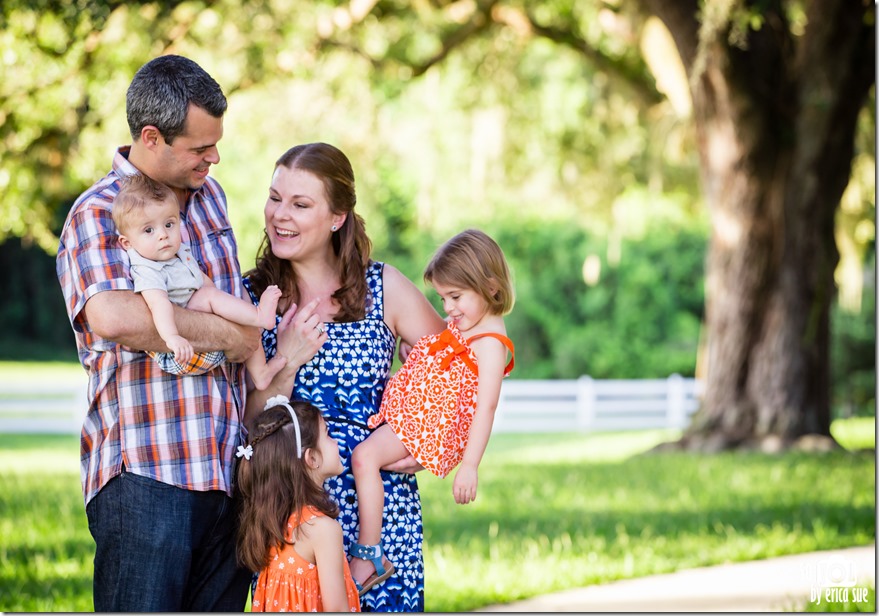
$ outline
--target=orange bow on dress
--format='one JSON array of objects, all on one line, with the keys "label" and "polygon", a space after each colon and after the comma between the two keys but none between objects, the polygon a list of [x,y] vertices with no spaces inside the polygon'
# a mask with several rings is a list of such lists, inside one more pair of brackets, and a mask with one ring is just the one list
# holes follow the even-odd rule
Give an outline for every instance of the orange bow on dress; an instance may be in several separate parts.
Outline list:
[{"label": "orange bow on dress", "polygon": [[471,358],[469,354],[469,347],[459,341],[449,328],[443,331],[435,342],[429,346],[427,351],[429,355],[436,355],[441,351],[447,348],[451,348],[451,352],[444,356],[440,363],[441,370],[447,370],[456,357],[460,357],[466,363],[470,366],[474,373],[478,374],[478,369],[476,364]]}]

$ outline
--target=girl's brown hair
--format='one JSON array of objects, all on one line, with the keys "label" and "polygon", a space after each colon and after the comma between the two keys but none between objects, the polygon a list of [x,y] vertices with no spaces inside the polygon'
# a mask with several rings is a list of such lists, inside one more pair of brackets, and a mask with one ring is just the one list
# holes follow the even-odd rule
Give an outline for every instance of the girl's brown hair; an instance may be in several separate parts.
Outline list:
[{"label": "girl's brown hair", "polygon": [[252,449],[251,459],[241,458],[237,474],[237,494],[241,501],[237,551],[239,563],[256,573],[268,565],[270,548],[275,547],[279,549],[286,543],[285,534],[289,517],[308,505],[334,519],[338,514],[338,508],[323,488],[312,479],[306,461],[306,450],[317,450],[322,424],[320,410],[306,401],[296,400],[289,403],[297,417],[300,428],[302,455],[297,455],[296,434],[289,409],[284,405],[274,406],[260,413],[249,428],[249,445]]},{"label": "girl's brown hair", "polygon": [[[334,252],[337,256],[341,285],[331,297],[341,306],[334,320],[338,322],[356,321],[365,318],[368,293],[366,278],[366,270],[370,262],[371,242],[366,234],[364,221],[354,210],[356,204],[355,181],[353,170],[349,160],[340,149],[325,143],[311,143],[293,147],[283,154],[276,163],[275,168],[282,165],[289,169],[299,169],[310,172],[322,181],[332,214],[348,214],[340,229],[332,234],[332,244]],[[300,296],[297,277],[289,261],[277,258],[272,252],[267,233],[264,232],[255,268],[247,273],[254,291],[258,297],[271,283],[279,286],[287,303],[299,303]]]},{"label": "girl's brown hair", "polygon": [[505,315],[511,311],[515,300],[514,290],[510,271],[502,250],[494,240],[482,231],[475,229],[468,229],[451,238],[439,248],[425,269],[424,278],[425,282],[459,287],[472,290],[480,294],[487,303],[490,313],[497,315]]}]

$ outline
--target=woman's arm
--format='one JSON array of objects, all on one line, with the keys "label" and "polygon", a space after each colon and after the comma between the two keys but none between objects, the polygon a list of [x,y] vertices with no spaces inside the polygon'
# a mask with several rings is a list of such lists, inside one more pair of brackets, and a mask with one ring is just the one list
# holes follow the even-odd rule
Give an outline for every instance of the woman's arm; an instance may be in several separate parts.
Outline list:
[{"label": "woman's arm", "polygon": [[327,339],[327,334],[315,328],[319,320],[316,310],[319,300],[314,300],[300,309],[294,304],[283,315],[277,329],[277,353],[287,358],[287,363],[283,369],[277,373],[267,388],[248,392],[245,413],[245,425],[249,425],[250,420],[264,409],[266,401],[273,396],[280,395],[291,397],[297,373],[301,367],[311,360]]},{"label": "woman's arm", "polygon": [[423,336],[437,334],[446,328],[446,322],[436,311],[422,292],[398,270],[385,263],[383,276],[384,294],[384,314],[386,323],[394,333],[402,342],[412,346]]},{"label": "woman's arm", "polygon": [[309,525],[308,536],[314,553],[314,557],[317,568],[323,608],[327,612],[348,612],[348,604],[343,561],[344,557],[343,536],[341,527],[335,520],[325,517],[313,519]]},{"label": "woman's arm", "polygon": [[478,476],[477,470],[490,437],[495,413],[498,403],[505,365],[507,348],[495,338],[483,338],[473,342],[472,347],[477,359],[479,370],[477,397],[477,402],[467,444],[465,448],[464,454],[453,483],[453,494],[457,504],[466,504],[476,499]]}]

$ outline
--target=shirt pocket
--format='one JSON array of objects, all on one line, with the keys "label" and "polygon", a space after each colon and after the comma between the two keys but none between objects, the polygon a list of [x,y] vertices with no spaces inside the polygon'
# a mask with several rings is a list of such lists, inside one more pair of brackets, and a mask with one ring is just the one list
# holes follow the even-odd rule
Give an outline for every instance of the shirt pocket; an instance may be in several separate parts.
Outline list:
[{"label": "shirt pocket", "polygon": [[197,258],[200,269],[208,274],[218,288],[229,293],[240,295],[240,271],[238,265],[237,244],[231,225],[218,225],[209,228],[199,235],[200,242],[192,244],[193,251]]}]

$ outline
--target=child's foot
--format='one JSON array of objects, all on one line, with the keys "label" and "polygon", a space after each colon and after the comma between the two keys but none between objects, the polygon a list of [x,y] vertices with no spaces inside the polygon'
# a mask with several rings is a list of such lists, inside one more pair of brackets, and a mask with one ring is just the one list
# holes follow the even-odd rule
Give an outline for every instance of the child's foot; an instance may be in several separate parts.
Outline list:
[{"label": "child's foot", "polygon": [[356,557],[351,559],[349,566],[351,571],[352,577],[355,581],[359,590],[359,594],[362,595],[374,586],[383,582],[391,576],[395,571],[394,565],[386,558],[382,556],[382,563],[385,570],[382,575],[377,575],[375,566],[372,561]]},{"label": "child's foot", "polygon": [[260,297],[260,302],[257,307],[258,319],[258,326],[264,329],[273,329],[276,323],[277,307],[279,301],[281,297],[282,293],[277,285],[269,285]]},{"label": "child's foot", "polygon": [[287,363],[287,359],[282,355],[277,355],[265,363],[252,366],[250,365],[256,362],[251,359],[246,364],[247,370],[252,382],[257,390],[264,390],[270,385],[274,377]]}]

